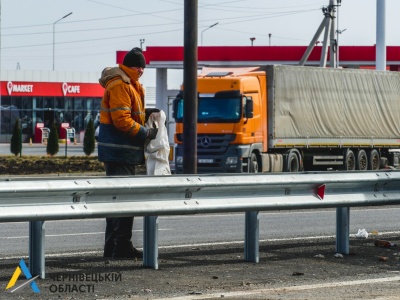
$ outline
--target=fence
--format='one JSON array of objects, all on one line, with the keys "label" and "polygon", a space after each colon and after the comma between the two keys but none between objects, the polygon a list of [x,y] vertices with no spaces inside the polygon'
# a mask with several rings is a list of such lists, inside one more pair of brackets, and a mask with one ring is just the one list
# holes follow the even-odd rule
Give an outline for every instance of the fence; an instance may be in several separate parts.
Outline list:
[{"label": "fence", "polygon": [[258,215],[259,211],[325,208],[336,208],[336,251],[345,254],[349,254],[349,217],[350,207],[363,206],[400,204],[400,171],[369,171],[367,172],[337,172],[254,174],[210,175],[192,175],[113,177],[43,177],[39,178],[27,177],[6,178],[0,181],[0,222],[30,221],[29,246],[29,267],[33,275],[45,276],[45,257],[44,253],[45,235],[45,221],[52,220],[134,216],[144,216],[143,251],[143,266],[158,269],[158,216],[187,214],[233,212],[245,212],[244,257],[246,261],[259,262],[259,232]]}]

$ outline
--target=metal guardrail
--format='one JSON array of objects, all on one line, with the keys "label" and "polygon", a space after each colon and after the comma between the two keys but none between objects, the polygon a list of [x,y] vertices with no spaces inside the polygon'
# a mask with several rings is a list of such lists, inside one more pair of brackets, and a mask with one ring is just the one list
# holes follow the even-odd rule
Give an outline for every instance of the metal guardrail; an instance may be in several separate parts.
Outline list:
[{"label": "metal guardrail", "polygon": [[158,268],[158,215],[167,215],[228,212],[245,212],[245,261],[259,262],[259,234],[258,215],[259,211],[323,208],[337,208],[336,251],[345,254],[349,254],[349,207],[400,204],[400,171],[386,171],[297,173],[209,175],[136,176],[132,177],[14,177],[0,179],[0,222],[11,222],[30,221],[29,266],[33,275],[45,276],[45,261],[44,256],[45,232],[44,221],[51,220],[136,216],[144,216],[143,266]]}]

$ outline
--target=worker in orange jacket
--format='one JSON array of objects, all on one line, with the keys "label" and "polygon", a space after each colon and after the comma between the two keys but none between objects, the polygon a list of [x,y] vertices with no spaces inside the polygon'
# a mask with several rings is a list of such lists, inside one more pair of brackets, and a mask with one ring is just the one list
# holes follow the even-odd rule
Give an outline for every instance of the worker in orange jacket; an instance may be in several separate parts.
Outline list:
[{"label": "worker in orange jacket", "polygon": [[[100,125],[98,139],[98,159],[104,163],[107,176],[130,175],[135,175],[135,165],[144,164],[144,144],[146,139],[154,139],[157,134],[157,128],[146,128],[144,124],[151,113],[160,111],[156,109],[145,109],[145,95],[144,90],[139,80],[143,73],[146,65],[145,58],[140,48],[134,48],[124,56],[123,63],[116,67],[104,69],[99,82],[105,89],[100,109]],[[133,247],[131,240],[132,236],[133,217],[123,217],[119,218],[106,218],[106,229],[105,236],[104,257],[115,258],[142,258],[142,253]]]}]

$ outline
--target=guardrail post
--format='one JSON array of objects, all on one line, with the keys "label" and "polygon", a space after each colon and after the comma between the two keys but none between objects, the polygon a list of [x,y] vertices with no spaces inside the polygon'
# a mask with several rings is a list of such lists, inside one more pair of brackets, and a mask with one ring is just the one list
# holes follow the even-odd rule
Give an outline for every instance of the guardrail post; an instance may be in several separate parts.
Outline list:
[{"label": "guardrail post", "polygon": [[245,261],[248,261],[258,263],[259,261],[259,216],[258,218],[259,212],[257,211],[250,211],[246,212],[245,219],[245,234],[244,257]]},{"label": "guardrail post", "polygon": [[45,277],[45,254],[44,256],[45,250],[45,225],[44,221],[30,221],[29,224],[29,267],[32,277],[39,275],[43,280]]},{"label": "guardrail post", "polygon": [[336,252],[339,253],[345,254],[349,254],[349,238],[350,208],[348,207],[339,207],[337,208],[336,209]]},{"label": "guardrail post", "polygon": [[143,267],[151,267],[158,270],[158,216],[145,216],[143,219]]}]

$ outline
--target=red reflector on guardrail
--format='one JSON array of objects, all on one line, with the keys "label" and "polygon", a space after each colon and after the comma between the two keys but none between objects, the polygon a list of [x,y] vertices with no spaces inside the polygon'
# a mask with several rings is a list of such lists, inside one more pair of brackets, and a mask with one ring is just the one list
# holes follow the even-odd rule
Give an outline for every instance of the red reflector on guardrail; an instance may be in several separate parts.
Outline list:
[{"label": "red reflector on guardrail", "polygon": [[322,185],[318,187],[317,188],[317,195],[320,200],[323,200],[324,198],[325,188],[325,184]]}]

